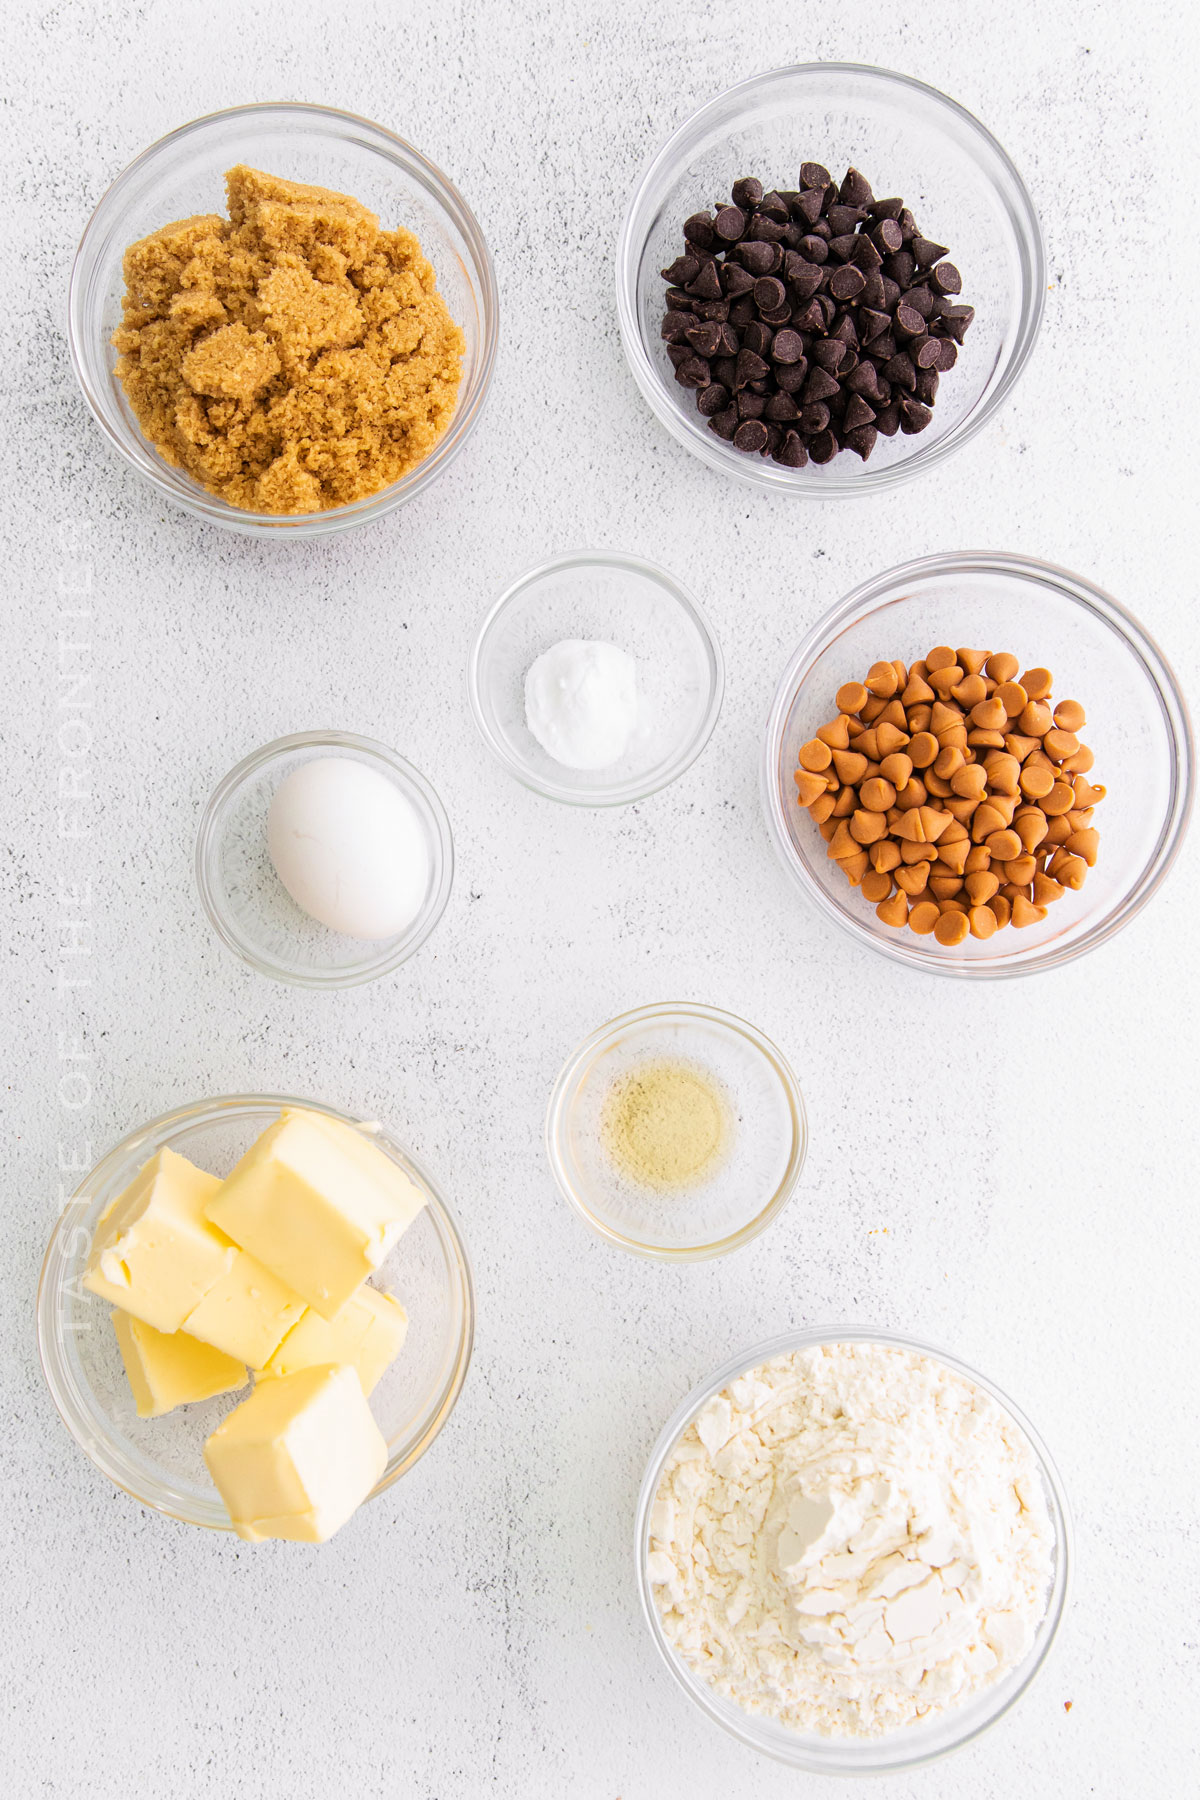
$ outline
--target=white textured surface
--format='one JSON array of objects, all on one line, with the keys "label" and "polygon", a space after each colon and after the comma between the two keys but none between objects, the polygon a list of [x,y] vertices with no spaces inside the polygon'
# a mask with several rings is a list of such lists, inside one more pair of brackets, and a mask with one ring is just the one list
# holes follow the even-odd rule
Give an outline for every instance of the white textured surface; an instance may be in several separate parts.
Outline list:
[{"label": "white textured surface", "polygon": [[[1195,1383],[1195,851],[1138,923],[1095,956],[1039,983],[981,988],[914,979],[826,933],[783,882],[759,821],[755,765],[768,698],[787,650],[842,591],[874,569],[926,551],[982,544],[1039,554],[1091,575],[1147,620],[1191,689],[1196,680],[1194,400],[1178,383],[1195,350],[1194,27],[1173,4],[880,9],[617,4],[173,5],[67,1],[9,11],[4,133],[6,289],[22,316],[5,330],[4,981],[9,1078],[0,1476],[5,1792],[17,1796],[342,1797],[696,1800],[836,1791],[760,1762],[696,1718],[657,1663],[636,1609],[629,1553],[634,1492],[653,1437],[682,1393],[733,1349],[794,1323],[848,1316],[926,1335],[979,1364],[1021,1401],[1056,1451],[1077,1510],[1080,1578],[1057,1658],[1018,1713],[950,1764],[860,1790],[881,1800],[1195,1792],[1197,1570]],[[241,1545],[148,1516],[100,1478],[57,1421],[36,1367],[31,1303],[64,1155],[100,1150],[142,1118],[197,1094],[253,1087],[311,1093],[397,1124],[459,1205],[479,1278],[477,1357],[458,1411],[429,1457],[322,1552]],[[319,546],[254,545],[161,510],[108,453],[75,388],[63,344],[64,288],[75,239],[106,182],[145,144],[191,116],[237,101],[323,99],[393,124],[458,180],[491,237],[503,295],[503,351],[487,416],[462,457],[427,497],[378,526]],[[1052,289],[1035,361],[1000,421],[921,486],[865,505],[790,507],[722,483],[669,442],[634,393],[614,326],[611,257],[625,194],[650,148],[718,87],[772,63],[817,56],[873,59],[941,85],[991,125],[1030,183],[1048,235]],[[552,1190],[539,1143],[544,1100],[560,1061],[589,1028],[629,1005],[679,994],[745,1014],[789,1051],[807,1092],[813,1144],[801,1195],[775,1230],[733,1259],[668,1272],[593,1243]],[[199,917],[188,859],[202,800],[235,758],[277,734],[328,722],[391,741],[433,778],[455,824],[460,871],[447,914],[427,948],[393,980],[337,996],[293,992],[261,981],[225,955]],[[465,704],[464,659],[482,609],[530,561],[590,541],[642,551],[691,580],[720,633],[730,673],[726,709],[706,755],[675,788],[630,811],[591,816],[535,800],[483,759]],[[58,575],[83,556],[94,575],[91,837],[57,838]],[[61,954],[59,883],[92,882],[90,956]],[[80,1065],[91,1079],[87,1104],[64,1107],[59,1076]],[[81,1032],[89,1063],[58,1062]]]}]

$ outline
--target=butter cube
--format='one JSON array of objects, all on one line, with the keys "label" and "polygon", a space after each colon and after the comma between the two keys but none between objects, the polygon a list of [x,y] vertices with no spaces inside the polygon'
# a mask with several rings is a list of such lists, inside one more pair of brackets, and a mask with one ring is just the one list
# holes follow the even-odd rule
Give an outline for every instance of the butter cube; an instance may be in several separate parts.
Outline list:
[{"label": "butter cube", "polygon": [[355,1367],[365,1395],[369,1395],[402,1347],[409,1326],[405,1308],[386,1291],[364,1284],[342,1307],[331,1322],[309,1308],[272,1355],[263,1373],[273,1376],[286,1376],[304,1368],[331,1363],[346,1364]]},{"label": "butter cube", "polygon": [[[185,1320],[182,1331],[255,1368],[260,1371],[305,1310],[305,1302],[253,1256],[239,1250],[228,1272],[219,1279]],[[325,1361],[343,1360],[328,1356]]]},{"label": "butter cube", "polygon": [[222,1183],[167,1147],[162,1149],[144,1167],[101,1216],[82,1285],[163,1333],[173,1333],[221,1277],[227,1273],[237,1253],[234,1245],[205,1219],[205,1207],[219,1191]]},{"label": "butter cube", "polygon": [[202,1400],[243,1387],[249,1378],[243,1363],[181,1333],[164,1333],[124,1312],[115,1311],[110,1315],[139,1417],[157,1417],[181,1405]]},{"label": "butter cube", "polygon": [[204,1458],[240,1538],[253,1542],[275,1537],[319,1543],[330,1537],[369,1495],[387,1465],[387,1445],[375,1422],[353,1367],[323,1365],[259,1382],[251,1395],[230,1413],[204,1444]]},{"label": "butter cube", "polygon": [[368,1137],[350,1125],[306,1110],[289,1109],[251,1146],[206,1208],[208,1220],[248,1251],[325,1318],[331,1320],[424,1206],[424,1195],[402,1170]]}]

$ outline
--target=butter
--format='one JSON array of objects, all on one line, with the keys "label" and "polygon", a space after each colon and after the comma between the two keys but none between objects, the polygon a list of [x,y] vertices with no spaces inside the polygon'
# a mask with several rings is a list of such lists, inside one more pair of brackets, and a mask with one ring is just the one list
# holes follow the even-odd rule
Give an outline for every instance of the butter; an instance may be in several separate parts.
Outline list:
[{"label": "butter", "polygon": [[[248,1252],[238,1251],[228,1272],[217,1281],[183,1323],[184,1332],[260,1371],[305,1310],[305,1302]],[[336,1361],[342,1358],[328,1357],[319,1360]]]},{"label": "butter", "polygon": [[393,1244],[425,1205],[421,1191],[381,1149],[351,1125],[306,1110],[288,1109],[250,1148],[206,1207],[207,1219],[270,1269],[323,1317],[331,1320],[364,1280],[383,1261]]},{"label": "butter", "polygon": [[304,1368],[331,1363],[346,1364],[355,1368],[365,1395],[369,1395],[401,1349],[409,1326],[406,1311],[389,1293],[365,1284],[345,1303],[331,1322],[309,1308],[272,1355],[263,1373],[273,1376],[286,1376]]},{"label": "butter", "polygon": [[162,1148],[102,1214],[82,1283],[87,1289],[162,1332],[174,1333],[208,1292],[228,1272],[237,1253],[235,1246],[205,1219],[205,1208],[220,1191],[221,1183],[169,1148]]},{"label": "butter", "polygon": [[354,1368],[340,1365],[324,1365],[259,1382],[251,1395],[226,1417],[204,1444],[204,1458],[240,1538],[250,1541],[276,1538],[322,1543],[341,1527],[372,1490],[387,1464],[387,1445],[374,1420]]},{"label": "butter", "polygon": [[249,1378],[244,1364],[208,1345],[180,1333],[164,1333],[120,1310],[110,1314],[139,1418],[158,1417],[183,1404],[199,1401],[243,1387]]}]

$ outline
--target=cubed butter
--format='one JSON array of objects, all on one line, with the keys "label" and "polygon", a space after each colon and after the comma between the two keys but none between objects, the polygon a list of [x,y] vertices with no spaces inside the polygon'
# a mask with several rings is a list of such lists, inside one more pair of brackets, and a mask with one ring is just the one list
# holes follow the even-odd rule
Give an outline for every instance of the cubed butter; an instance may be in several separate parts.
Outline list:
[{"label": "cubed butter", "polygon": [[236,1256],[236,1247],[205,1218],[205,1208],[221,1190],[221,1182],[167,1147],[161,1149],[101,1216],[82,1285],[122,1310],[165,1333],[174,1333],[207,1293],[228,1272]]},{"label": "cubed butter", "polygon": [[367,1396],[402,1349],[409,1322],[404,1307],[387,1292],[364,1284],[342,1307],[331,1322],[309,1307],[283,1340],[266,1365],[264,1374],[283,1377],[304,1368],[332,1363],[354,1366]]},{"label": "cubed butter", "polygon": [[307,1110],[289,1109],[254,1143],[207,1206],[207,1219],[253,1255],[327,1320],[332,1319],[425,1205],[422,1191],[367,1135],[347,1124]]},{"label": "cubed butter", "polygon": [[115,1311],[110,1315],[139,1417],[159,1417],[178,1406],[242,1388],[249,1378],[243,1363],[217,1349],[179,1332],[166,1334],[125,1312]]},{"label": "cubed butter", "polygon": [[[305,1302],[248,1252],[238,1251],[228,1272],[209,1291],[184,1322],[183,1331],[260,1371],[271,1356],[305,1311]],[[344,1360],[336,1357],[325,1357],[326,1362]]]},{"label": "cubed butter", "polygon": [[227,1416],[204,1444],[204,1458],[240,1538],[252,1541],[279,1538],[321,1543],[338,1530],[373,1489],[387,1463],[387,1445],[373,1418],[355,1369],[344,1365],[323,1365],[257,1383],[253,1393]]}]

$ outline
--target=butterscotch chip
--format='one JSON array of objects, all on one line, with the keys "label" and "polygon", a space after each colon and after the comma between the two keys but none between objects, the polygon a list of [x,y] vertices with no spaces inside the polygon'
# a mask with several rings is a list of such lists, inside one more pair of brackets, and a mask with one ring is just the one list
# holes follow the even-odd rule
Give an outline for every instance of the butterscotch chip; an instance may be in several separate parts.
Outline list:
[{"label": "butterscotch chip", "polygon": [[289,181],[239,165],[226,175],[229,218],[207,215],[170,224],[127,248],[123,318],[114,336],[117,376],[144,435],[168,461],[237,508],[280,514],[309,513],[351,503],[394,483],[428,456],[454,413],[465,346],[416,239],[405,231],[381,231],[376,216],[351,197]]},{"label": "butterscotch chip", "polygon": [[928,881],[927,864],[922,861],[910,865],[902,864],[893,871],[894,880],[899,888],[910,896],[922,893],[925,889]]},{"label": "butterscotch chip", "polygon": [[932,702],[935,697],[933,689],[923,677],[910,672],[908,681],[901,695],[902,704],[907,710],[920,704]]},{"label": "butterscotch chip", "polygon": [[833,754],[829,746],[818,738],[812,738],[802,745],[798,753],[798,762],[803,769],[812,772],[821,772],[831,766]]},{"label": "butterscotch chip", "polygon": [[899,846],[888,837],[871,846],[869,854],[872,865],[877,871],[886,872],[894,870],[901,862],[901,854]]},{"label": "butterscotch chip", "polygon": [[881,812],[862,810],[856,810],[851,817],[850,826],[851,834],[859,844],[867,847],[884,838],[888,832],[887,820]]},{"label": "butterscotch chip", "polygon": [[879,872],[873,869],[863,876],[860,885],[863,897],[872,903],[878,903],[887,899],[892,893],[893,884],[890,874]]},{"label": "butterscotch chip", "polygon": [[1041,800],[1041,806],[1044,813],[1050,817],[1070,811],[1074,805],[1074,790],[1064,781],[1054,781],[1048,793]]},{"label": "butterscotch chip", "polygon": [[835,796],[827,792],[821,797],[810,803],[810,813],[815,822],[820,825],[830,819],[835,805]]},{"label": "butterscotch chip", "polygon": [[906,752],[915,769],[920,769],[932,766],[941,748],[936,737],[930,731],[922,731],[915,734],[910,740]]},{"label": "butterscotch chip", "polygon": [[1027,765],[1021,768],[1019,779],[1019,786],[1022,793],[1032,799],[1041,799],[1048,795],[1055,784],[1053,772],[1043,765]]},{"label": "butterscotch chip", "polygon": [[1067,758],[1061,766],[1063,771],[1067,773],[1087,773],[1094,766],[1094,755],[1090,747],[1081,744],[1079,749],[1074,755]]},{"label": "butterscotch chip", "polygon": [[908,903],[903,891],[898,891],[875,907],[877,916],[884,924],[894,928],[901,928],[906,924],[908,916]]},{"label": "butterscotch chip", "polygon": [[987,652],[966,648],[958,648],[955,653],[956,661],[971,675],[976,675],[983,669],[987,658]]},{"label": "butterscotch chip", "polygon": [[988,656],[985,665],[986,674],[999,683],[1013,679],[1016,675],[1019,668],[1018,660],[1009,653],[995,653]]},{"label": "butterscotch chip", "polygon": [[1021,854],[1022,848],[1021,841],[1017,833],[1009,828],[1002,828],[988,835],[984,841],[993,860],[1006,861]]},{"label": "butterscotch chip", "polygon": [[1019,886],[1027,886],[1033,882],[1037,868],[1036,860],[1032,854],[1022,853],[1004,863],[1004,873],[1010,883]]},{"label": "butterscotch chip", "polygon": [[1062,897],[1065,890],[1059,882],[1042,871],[1038,871],[1034,876],[1032,886],[1032,897],[1035,904],[1047,906]]},{"label": "butterscotch chip", "polygon": [[832,754],[833,764],[839,778],[843,783],[852,784],[861,781],[866,773],[869,760],[863,753],[852,750],[834,750]]},{"label": "butterscotch chip", "polygon": [[980,870],[966,875],[964,883],[965,889],[974,905],[983,905],[997,893],[1000,885],[998,877],[989,870]]},{"label": "butterscotch chip", "polygon": [[926,673],[954,665],[956,661],[955,652],[947,646],[938,646],[929,652],[924,660]]},{"label": "butterscotch chip", "polygon": [[870,669],[864,685],[872,695],[885,701],[895,695],[900,684],[897,668],[890,662],[876,662]]},{"label": "butterscotch chip", "polygon": [[832,859],[837,860],[856,856],[861,848],[851,835],[848,824],[843,818],[838,823],[828,845],[827,855]]},{"label": "butterscotch chip", "polygon": [[932,901],[920,901],[911,905],[908,918],[909,928],[917,934],[923,936],[932,934],[941,914],[937,903]]},{"label": "butterscotch chip", "polygon": [[863,782],[859,795],[862,806],[870,812],[886,813],[895,803],[897,790],[891,781],[880,776],[871,778]]},{"label": "butterscotch chip", "polygon": [[1040,701],[1050,693],[1053,683],[1051,672],[1041,666],[1028,671],[1020,677],[1020,683],[1031,701]]},{"label": "butterscotch chip", "polygon": [[869,859],[865,851],[861,851],[850,857],[839,859],[839,866],[843,871],[851,885],[857,886],[870,870]]},{"label": "butterscotch chip", "polygon": [[826,792],[826,783],[823,775],[810,772],[800,767],[794,774],[794,778],[800,803],[807,807]]},{"label": "butterscotch chip", "polygon": [[937,941],[945,947],[954,947],[963,943],[969,934],[969,923],[966,914],[956,910],[950,910],[940,914],[934,926],[934,934]]},{"label": "butterscotch chip", "polygon": [[1021,929],[1039,922],[1045,918],[1047,910],[1044,905],[1036,905],[1021,894],[1017,894],[1012,901],[1011,922],[1015,928]]},{"label": "butterscotch chip", "polygon": [[1097,859],[1099,843],[1099,835],[1096,829],[1088,827],[1074,832],[1065,840],[1065,848],[1073,854],[1082,858],[1089,867],[1093,867]]},{"label": "butterscotch chip", "polygon": [[987,784],[987,777],[984,768],[977,763],[958,768],[950,777],[950,784],[953,791],[959,797],[973,801],[982,800]]},{"label": "butterscotch chip", "polygon": [[847,714],[858,714],[869,698],[867,688],[860,682],[848,682],[838,689],[835,700],[840,713]]},{"label": "butterscotch chip", "polygon": [[950,781],[955,773],[965,766],[965,753],[955,746],[950,746],[940,751],[933,767],[935,775],[945,781]]},{"label": "butterscotch chip", "polygon": [[1079,741],[1074,733],[1054,727],[1046,733],[1043,742],[1044,751],[1054,762],[1060,762],[1075,754],[1079,748]]},{"label": "butterscotch chip", "polygon": [[1003,810],[996,803],[993,798],[978,804],[972,816],[970,829],[973,842],[985,842],[993,833],[1005,830],[1010,820],[1005,818]]},{"label": "butterscotch chip", "polygon": [[1082,887],[1086,878],[1087,866],[1083,858],[1075,854],[1067,853],[1065,849],[1050,860],[1047,872],[1064,887],[1077,890]]},{"label": "butterscotch chip", "polygon": [[845,714],[840,714],[834,721],[819,728],[815,736],[832,749],[847,749],[849,742],[850,719]]},{"label": "butterscotch chip", "polygon": [[999,684],[996,688],[993,698],[1003,706],[1006,718],[1012,719],[1019,718],[1029,701],[1029,697],[1025,689],[1018,683],[1010,681]]},{"label": "butterscotch chip", "polygon": [[971,721],[976,727],[986,730],[1000,730],[1006,723],[1008,716],[1003,701],[995,696],[974,706],[969,715]]},{"label": "butterscotch chip", "polygon": [[1084,708],[1076,701],[1068,699],[1058,703],[1053,710],[1054,724],[1062,730],[1077,733],[1087,723]]},{"label": "butterscotch chip", "polygon": [[967,917],[971,935],[980,940],[987,940],[1000,928],[995,912],[987,905],[981,903],[971,907]]}]

